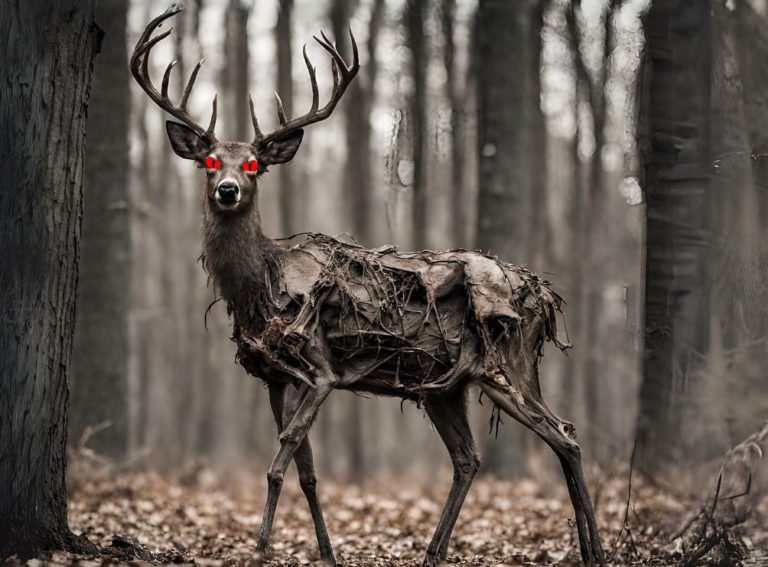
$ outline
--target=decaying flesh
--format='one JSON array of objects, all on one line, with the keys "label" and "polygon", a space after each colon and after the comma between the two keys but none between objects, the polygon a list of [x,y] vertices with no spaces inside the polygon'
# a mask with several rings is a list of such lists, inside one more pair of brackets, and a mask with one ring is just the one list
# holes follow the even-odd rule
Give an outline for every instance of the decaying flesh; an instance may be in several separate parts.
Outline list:
[{"label": "decaying flesh", "polygon": [[535,274],[526,269],[477,253],[460,250],[434,252],[404,253],[391,246],[370,250],[324,235],[306,233],[265,251],[263,278],[255,288],[247,310],[240,309],[242,298],[228,306],[235,316],[234,338],[238,345],[239,362],[252,374],[266,380],[302,382],[314,387],[314,365],[301,354],[304,347],[314,335],[321,334],[327,342],[332,369],[341,380],[337,387],[419,399],[430,393],[447,391],[466,378],[479,376],[488,384],[517,396],[517,385],[510,374],[511,366],[520,355],[537,362],[543,341],[550,340],[563,350],[566,346],[557,338],[556,319],[562,299]]}]

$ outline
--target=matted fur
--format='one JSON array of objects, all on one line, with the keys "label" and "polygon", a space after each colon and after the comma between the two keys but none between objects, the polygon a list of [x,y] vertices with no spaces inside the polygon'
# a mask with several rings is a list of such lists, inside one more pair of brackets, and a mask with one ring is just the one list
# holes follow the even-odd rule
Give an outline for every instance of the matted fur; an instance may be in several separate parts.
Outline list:
[{"label": "matted fur", "polygon": [[[342,387],[412,398],[451,387],[478,368],[486,379],[505,389],[514,386],[510,371],[510,354],[525,351],[528,359],[539,360],[542,341],[549,340],[564,350],[567,346],[557,338],[556,318],[563,302],[547,282],[529,270],[483,254],[463,250],[402,252],[391,246],[371,250],[322,234],[303,234],[259,250],[256,269],[247,265],[255,259],[241,258],[244,268],[258,276],[251,279],[248,302],[243,302],[243,289],[236,290],[237,301],[227,301],[235,320],[233,339],[238,343],[238,360],[249,373],[262,379],[312,383],[312,364],[302,356],[302,347],[320,330],[332,355],[331,365],[341,377]],[[205,266],[216,274],[222,271],[206,259]],[[225,289],[228,282],[216,280],[217,285]]]}]

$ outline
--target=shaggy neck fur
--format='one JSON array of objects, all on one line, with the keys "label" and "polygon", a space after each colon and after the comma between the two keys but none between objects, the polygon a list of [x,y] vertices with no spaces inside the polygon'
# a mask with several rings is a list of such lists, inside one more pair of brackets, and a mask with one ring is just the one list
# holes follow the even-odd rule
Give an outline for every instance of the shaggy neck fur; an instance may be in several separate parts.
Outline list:
[{"label": "shaggy neck fur", "polygon": [[225,214],[212,211],[206,208],[203,220],[203,246],[202,259],[203,265],[223,299],[237,312],[236,301],[247,300],[255,290],[263,289],[265,282],[267,256],[276,254],[279,249],[275,243],[263,234],[258,206],[254,203],[247,211]]}]

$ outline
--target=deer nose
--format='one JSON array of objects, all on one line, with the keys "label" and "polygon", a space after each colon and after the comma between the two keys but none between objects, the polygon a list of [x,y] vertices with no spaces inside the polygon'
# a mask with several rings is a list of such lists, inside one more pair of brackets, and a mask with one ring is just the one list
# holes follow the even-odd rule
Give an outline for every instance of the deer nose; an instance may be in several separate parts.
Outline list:
[{"label": "deer nose", "polygon": [[217,201],[224,204],[232,204],[239,201],[239,194],[240,188],[236,181],[227,179],[221,181],[217,187],[216,194],[215,196]]}]

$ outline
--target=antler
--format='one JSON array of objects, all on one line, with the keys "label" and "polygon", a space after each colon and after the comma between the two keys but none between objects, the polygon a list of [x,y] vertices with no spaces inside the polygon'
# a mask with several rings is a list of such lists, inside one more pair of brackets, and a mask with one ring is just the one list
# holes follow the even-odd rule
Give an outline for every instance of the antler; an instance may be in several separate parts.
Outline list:
[{"label": "antler", "polygon": [[152,33],[167,19],[181,12],[183,8],[174,4],[169,7],[164,13],[151,20],[138,40],[131,57],[129,66],[134,79],[156,104],[164,110],[187,125],[208,142],[213,143],[217,142],[214,131],[217,115],[217,97],[213,96],[212,113],[209,125],[206,130],[187,113],[187,103],[199,71],[203,62],[202,58],[194,68],[184,90],[179,105],[174,105],[168,96],[168,86],[171,72],[177,61],[172,61],[166,69],[163,78],[160,93],[151,81],[148,70],[148,61],[151,49],[170,34],[173,28],[151,39]]},{"label": "antler", "polygon": [[305,115],[289,120],[286,116],[280,96],[275,92],[278,116],[281,126],[265,136],[261,131],[255,113],[252,99],[249,96],[249,101],[252,121],[255,133],[253,144],[260,148],[266,147],[270,143],[308,125],[324,120],[330,116],[349,85],[357,74],[360,67],[358,49],[354,36],[350,28],[349,32],[353,54],[352,66],[348,66],[336,48],[325,35],[321,32],[322,39],[312,36],[332,57],[333,87],[331,98],[325,106],[319,109],[319,94],[315,70],[307,54],[306,44],[303,49],[303,55],[310,79],[313,97],[310,111]]}]

